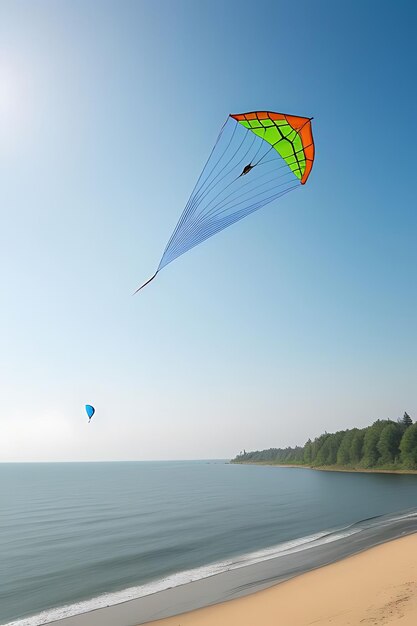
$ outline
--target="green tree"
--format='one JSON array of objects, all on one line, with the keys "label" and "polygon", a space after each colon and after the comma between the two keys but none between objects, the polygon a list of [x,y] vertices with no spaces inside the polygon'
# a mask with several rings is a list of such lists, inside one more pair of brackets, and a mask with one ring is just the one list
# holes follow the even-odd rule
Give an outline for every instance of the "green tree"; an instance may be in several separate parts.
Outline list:
[{"label": "green tree", "polygon": [[393,422],[389,423],[382,429],[377,446],[380,456],[380,464],[389,464],[394,462],[398,459],[400,452],[399,447],[403,433],[403,431],[400,425]]},{"label": "green tree", "polygon": [[325,433],[318,437],[314,439],[314,440],[311,444],[311,460],[312,464],[316,465],[319,464],[317,460],[317,458],[321,448],[324,444],[329,435],[326,431]]},{"label": "green tree", "polygon": [[303,462],[308,465],[311,464],[312,460],[312,443],[310,439],[309,439],[304,446],[303,457]]},{"label": "green tree", "polygon": [[328,463],[334,466],[337,462],[337,457],[340,447],[342,441],[345,435],[345,431],[338,431],[330,438],[329,448]]},{"label": "green tree", "polygon": [[380,453],[378,448],[378,444],[381,432],[386,425],[386,421],[378,420],[366,429],[363,446],[363,457],[362,462],[363,466],[368,468],[376,466],[380,457]]},{"label": "green tree", "polygon": [[351,464],[355,465],[359,464],[362,460],[363,456],[363,448],[365,432],[365,429],[355,429],[352,439],[350,450],[350,460]]},{"label": "green tree", "polygon": [[315,465],[324,465],[326,461],[327,457],[327,452],[326,441],[330,436],[327,432],[314,440],[312,444],[312,451],[313,461]]},{"label": "green tree", "polygon": [[401,455],[401,459],[405,467],[410,468],[417,468],[417,423],[407,428],[402,438],[400,445]]},{"label": "green tree", "polygon": [[413,423],[413,422],[410,416],[405,411],[403,418],[402,417],[402,422],[406,428],[410,427]]},{"label": "green tree", "polygon": [[352,441],[357,429],[353,429],[345,432],[340,444],[337,455],[337,464],[342,465],[348,465],[351,461],[351,451]]}]

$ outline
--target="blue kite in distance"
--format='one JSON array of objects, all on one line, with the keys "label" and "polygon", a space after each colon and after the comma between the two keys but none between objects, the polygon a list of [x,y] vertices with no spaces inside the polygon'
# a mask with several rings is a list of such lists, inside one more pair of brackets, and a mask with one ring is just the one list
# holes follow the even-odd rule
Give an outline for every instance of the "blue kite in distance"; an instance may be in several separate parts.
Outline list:
[{"label": "blue kite in distance", "polygon": [[86,412],[89,418],[89,422],[87,423],[90,423],[91,419],[93,416],[95,412],[95,410],[93,406],[89,405],[85,405]]}]

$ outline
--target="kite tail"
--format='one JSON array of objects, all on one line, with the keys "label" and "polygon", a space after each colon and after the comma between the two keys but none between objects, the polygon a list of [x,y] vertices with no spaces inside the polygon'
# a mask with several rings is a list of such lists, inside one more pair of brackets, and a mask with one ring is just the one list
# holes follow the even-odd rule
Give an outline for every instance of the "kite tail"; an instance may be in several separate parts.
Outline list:
[{"label": "kite tail", "polygon": [[132,295],[134,295],[137,293],[152,281],[157,275],[159,271],[160,270],[157,270],[154,275],[138,288]]}]

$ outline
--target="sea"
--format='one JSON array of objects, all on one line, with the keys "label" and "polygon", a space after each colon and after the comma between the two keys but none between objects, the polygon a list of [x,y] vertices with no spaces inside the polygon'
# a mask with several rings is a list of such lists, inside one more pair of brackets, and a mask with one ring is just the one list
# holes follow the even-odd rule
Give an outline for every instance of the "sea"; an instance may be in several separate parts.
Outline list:
[{"label": "sea", "polygon": [[230,571],[265,563],[282,555],[298,554],[298,558],[311,549],[343,541],[345,546],[352,536],[365,537],[369,529],[389,528],[403,520],[411,520],[417,529],[417,475],[327,472],[306,469],[232,464],[223,460],[191,461],[82,463],[0,463],[0,624],[34,626],[160,592]]}]

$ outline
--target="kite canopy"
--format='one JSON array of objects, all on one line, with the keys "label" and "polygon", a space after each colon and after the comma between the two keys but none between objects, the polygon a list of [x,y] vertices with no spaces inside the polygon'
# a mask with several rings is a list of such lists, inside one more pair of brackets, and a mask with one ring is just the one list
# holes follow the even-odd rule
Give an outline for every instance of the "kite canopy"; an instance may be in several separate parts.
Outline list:
[{"label": "kite canopy", "polygon": [[311,126],[311,119],[271,112],[254,112],[245,114],[229,115],[234,119],[267,142],[277,151],[300,181],[304,185],[311,171],[314,158],[314,145]]},{"label": "kite canopy", "polygon": [[161,269],[195,246],[253,212],[306,183],[311,172],[314,159],[314,143],[310,118],[263,111],[240,114],[231,114],[222,128],[216,143],[172,235],[169,240],[155,274],[136,291],[138,291],[154,279]]},{"label": "kite canopy", "polygon": [[90,421],[92,417],[94,415],[95,411],[94,407],[90,405],[85,405],[86,412],[89,418]]}]

